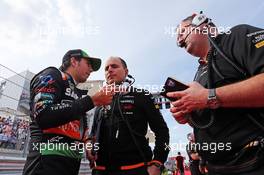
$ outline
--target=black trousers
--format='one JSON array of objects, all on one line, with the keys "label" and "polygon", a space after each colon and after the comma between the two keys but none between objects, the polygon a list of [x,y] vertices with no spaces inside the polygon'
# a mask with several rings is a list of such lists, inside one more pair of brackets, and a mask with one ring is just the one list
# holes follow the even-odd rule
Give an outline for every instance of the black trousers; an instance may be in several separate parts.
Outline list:
[{"label": "black trousers", "polygon": [[190,167],[191,175],[202,175],[202,174],[199,169],[199,162],[198,164],[196,163],[190,163]]},{"label": "black trousers", "polygon": [[[223,169],[223,171],[216,171],[221,173],[211,172],[210,171],[210,167],[208,164],[209,175],[264,175],[264,147],[260,146],[252,147],[247,149],[243,149],[238,156],[238,158],[234,160],[236,160],[236,162],[241,162],[241,163],[237,165],[233,165],[234,169],[233,173],[230,173],[226,170],[228,169]],[[242,169],[238,166],[242,164],[247,165],[247,166]],[[223,164],[222,167],[224,166]],[[238,172],[240,173],[235,173]]]},{"label": "black trousers", "polygon": [[94,170],[92,171],[92,175],[148,175],[147,168],[146,166],[142,166],[144,167],[134,168],[136,169],[127,170],[111,171],[106,171],[108,170],[103,171],[99,170]]},{"label": "black trousers", "polygon": [[247,172],[234,174],[234,173],[227,174],[217,173],[210,173],[209,171],[208,175],[264,175],[264,163],[263,161],[263,166],[255,170]]},{"label": "black trousers", "polygon": [[78,175],[80,166],[80,160],[63,156],[53,155],[45,155],[43,156],[41,155],[36,156],[32,157],[28,157],[24,168],[23,175]]}]

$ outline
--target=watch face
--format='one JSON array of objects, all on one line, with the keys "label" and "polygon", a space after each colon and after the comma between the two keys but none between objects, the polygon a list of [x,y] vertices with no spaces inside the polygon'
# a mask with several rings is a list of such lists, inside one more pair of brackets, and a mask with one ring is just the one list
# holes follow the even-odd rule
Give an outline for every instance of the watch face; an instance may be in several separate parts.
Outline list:
[{"label": "watch face", "polygon": [[210,99],[212,100],[208,100],[208,104],[210,109],[215,109],[219,107],[220,105],[219,101],[216,99]]},{"label": "watch face", "polygon": [[215,109],[219,107],[220,107],[220,103],[218,99],[217,98],[215,89],[209,89],[208,99],[207,103],[209,108],[211,109]]}]

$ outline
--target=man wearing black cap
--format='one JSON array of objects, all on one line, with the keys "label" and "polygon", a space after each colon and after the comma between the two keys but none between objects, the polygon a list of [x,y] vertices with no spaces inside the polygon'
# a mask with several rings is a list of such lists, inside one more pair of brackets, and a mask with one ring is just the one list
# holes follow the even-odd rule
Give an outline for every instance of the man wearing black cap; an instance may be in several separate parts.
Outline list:
[{"label": "man wearing black cap", "polygon": [[87,139],[87,124],[85,114],[95,106],[106,105],[110,104],[114,93],[105,88],[92,96],[87,96],[87,91],[76,88],[76,84],[81,83],[86,81],[92,71],[96,71],[100,68],[101,60],[97,58],[90,57],[83,51],[79,49],[74,50],[70,50],[64,55],[60,69],[60,70],[54,67],[49,67],[43,70],[39,73],[31,80],[30,89],[30,107],[31,111],[30,116],[33,122],[30,124],[31,138],[29,145],[29,152],[23,173],[25,175],[47,175],[58,174],[68,175],[77,175],[79,171],[80,163],[82,155]]}]

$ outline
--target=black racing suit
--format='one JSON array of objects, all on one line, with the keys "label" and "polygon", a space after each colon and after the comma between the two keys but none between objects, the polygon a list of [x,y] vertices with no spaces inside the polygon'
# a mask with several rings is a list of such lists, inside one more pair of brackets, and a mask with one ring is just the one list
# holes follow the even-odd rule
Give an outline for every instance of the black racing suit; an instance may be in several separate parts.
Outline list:
[{"label": "black racing suit", "polygon": [[[257,169],[252,165],[246,166],[256,155],[264,157],[263,151],[259,150],[260,145],[258,146],[245,149],[244,147],[252,141],[257,140],[262,137],[264,137],[264,131],[254,122],[250,118],[250,116],[263,125],[264,121],[264,107],[260,108],[219,108],[214,111],[214,121],[212,125],[205,129],[201,129],[194,127],[195,140],[200,146],[199,155],[208,162],[208,169],[214,174],[218,172],[234,174],[239,171],[242,171],[239,174],[250,169]],[[220,49],[224,52],[226,56],[246,73],[246,77],[232,66],[216,49],[210,52],[210,58],[212,61],[212,85],[215,88],[245,80],[246,79],[264,73],[264,30],[262,29],[246,25],[240,25],[231,29],[231,34],[220,34],[214,39]],[[196,111],[192,114],[192,118],[197,125],[208,125],[212,112],[208,109]],[[199,68],[196,75],[195,80],[208,89],[208,64],[200,64]],[[214,167],[217,169],[213,169],[209,167]],[[262,168],[264,165],[262,161]]]},{"label": "black racing suit", "polygon": [[40,72],[31,80],[30,89],[30,109],[31,111],[30,116],[32,121],[30,125],[31,139],[29,145],[29,152],[23,173],[24,175],[43,174],[55,175],[56,174],[78,174],[81,159],[83,150],[75,148],[87,139],[87,131],[86,112],[94,107],[92,100],[87,94],[87,91],[78,89],[72,77],[68,74],[64,73],[53,67],[49,67]]},{"label": "black racing suit", "polygon": [[[159,110],[155,108],[152,95],[142,89],[130,88],[129,93],[123,95],[115,96],[109,110],[105,111],[105,109],[96,109],[94,122],[91,134],[95,136],[97,134],[97,140],[99,143],[99,150],[97,150],[97,156],[98,158],[96,162],[97,166],[102,166],[106,168],[107,172],[112,172],[120,170],[120,167],[126,165],[132,165],[144,162],[148,162],[154,160],[161,162],[162,164],[166,161],[169,151],[168,147],[169,143],[169,130]],[[152,151],[148,141],[145,136],[148,130],[148,125],[155,135],[155,149]]]}]

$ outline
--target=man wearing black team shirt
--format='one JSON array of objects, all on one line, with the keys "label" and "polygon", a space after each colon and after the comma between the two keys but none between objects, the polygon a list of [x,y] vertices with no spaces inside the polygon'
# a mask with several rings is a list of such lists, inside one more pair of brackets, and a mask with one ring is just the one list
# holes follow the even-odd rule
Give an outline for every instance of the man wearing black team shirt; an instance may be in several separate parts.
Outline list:
[{"label": "man wearing black team shirt", "polygon": [[[148,92],[144,90],[129,86],[124,93],[114,96],[113,101],[108,110],[102,109],[97,109],[102,112],[95,112],[94,122],[91,135],[97,137],[99,144],[99,149],[97,153],[96,165],[93,170],[92,175],[160,175],[162,170],[163,164],[166,160],[169,152],[166,145],[169,145],[169,130],[159,110],[155,108],[155,107],[152,95]],[[119,57],[110,57],[107,61],[105,67],[105,76],[107,83],[116,86],[124,85],[124,83],[128,74],[128,69],[124,60]],[[155,135],[155,146],[153,152],[148,142],[145,136],[148,130],[148,125]],[[95,159],[92,155],[88,155],[90,160]]]},{"label": "man wearing black team shirt", "polygon": [[[190,16],[183,20],[178,28],[178,32],[177,41],[180,47],[184,47],[187,52],[192,55],[199,58],[200,65],[195,78],[195,82],[189,84],[189,88],[183,91],[168,93],[168,96],[178,99],[172,102],[172,106],[171,111],[175,119],[181,124],[190,123],[194,128],[195,140],[197,144],[209,146],[198,149],[199,154],[207,163],[209,174],[218,175],[224,174],[241,175],[260,175],[264,174],[264,153],[263,148],[264,126],[264,93],[263,89],[264,85],[264,30],[259,28],[247,25],[239,25],[234,27],[227,33],[218,33],[213,23],[206,17],[202,14]],[[212,151],[213,146],[218,149]],[[187,113],[191,117],[185,117]],[[208,33],[213,37],[208,37]]]}]

